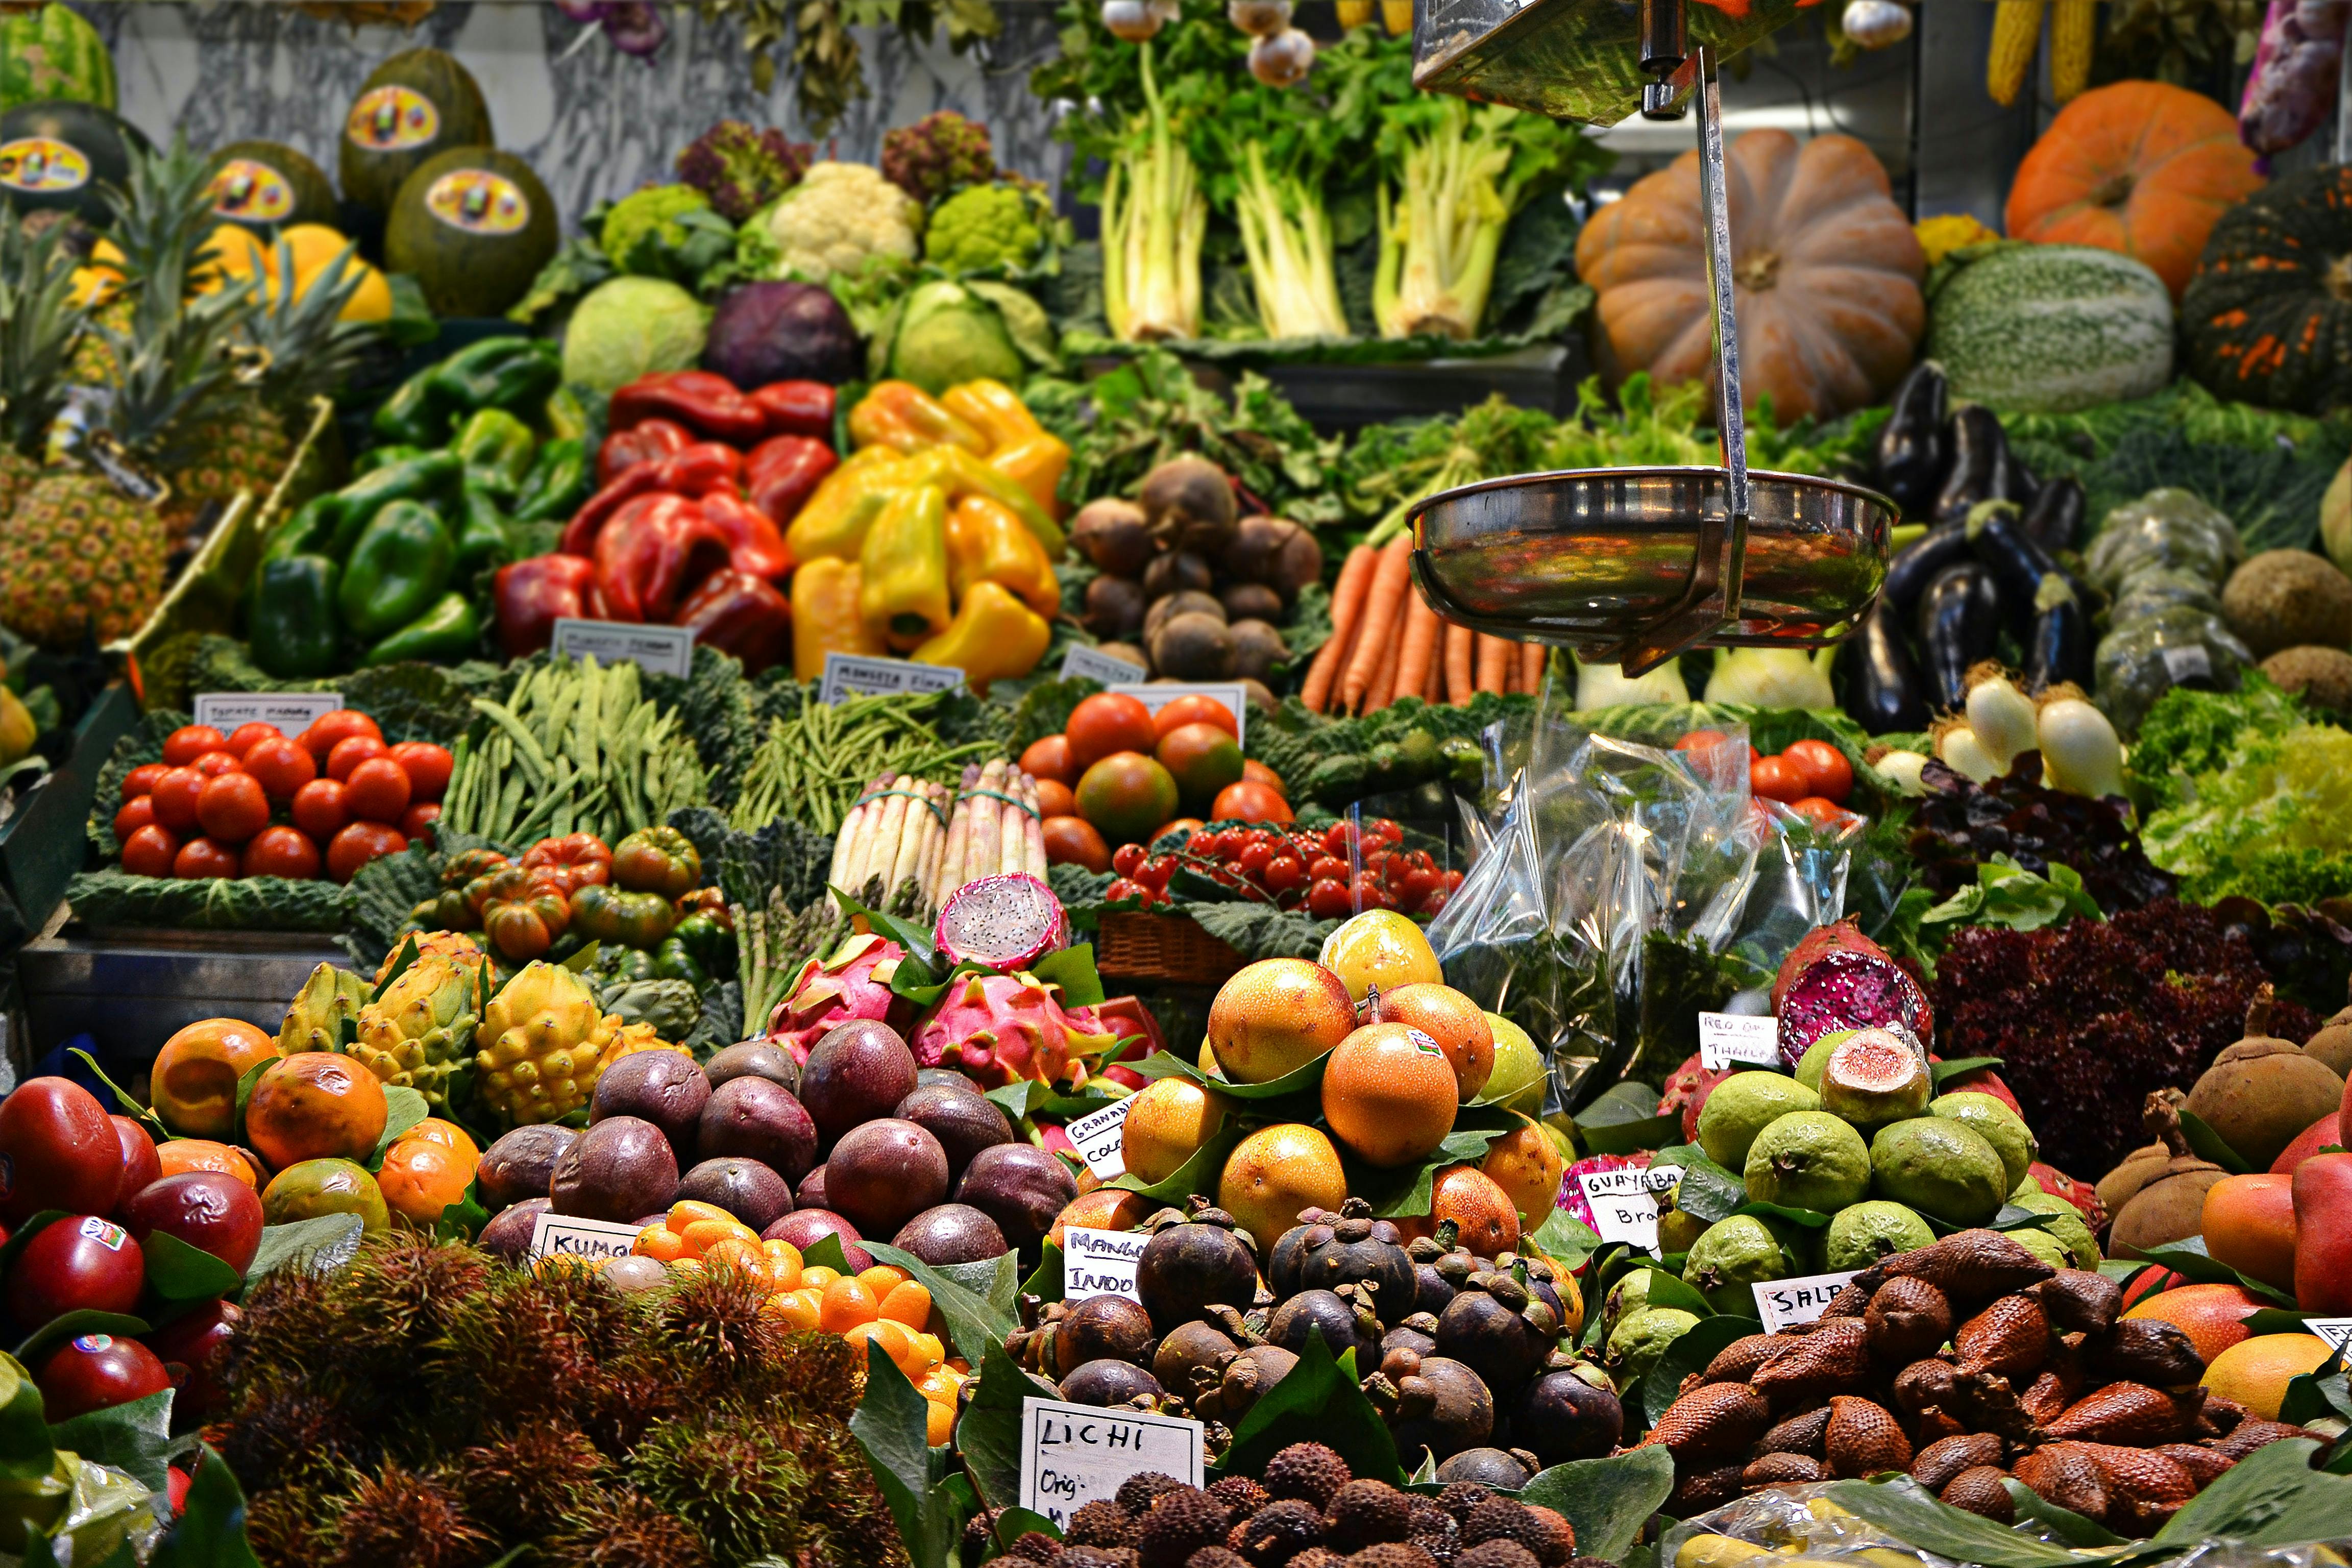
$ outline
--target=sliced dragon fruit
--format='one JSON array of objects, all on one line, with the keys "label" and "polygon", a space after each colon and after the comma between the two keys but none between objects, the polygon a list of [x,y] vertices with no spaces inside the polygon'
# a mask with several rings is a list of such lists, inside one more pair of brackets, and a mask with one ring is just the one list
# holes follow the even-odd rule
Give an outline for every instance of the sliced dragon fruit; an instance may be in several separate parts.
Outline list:
[{"label": "sliced dragon fruit", "polygon": [[876,934],[865,933],[847,938],[829,957],[809,959],[803,965],[769,1021],[768,1036],[792,1053],[796,1062],[804,1064],[814,1042],[837,1024],[860,1019],[882,1020],[902,1027],[912,1007],[889,988],[898,965],[907,955],[902,947]]},{"label": "sliced dragon fruit", "polygon": [[1821,958],[1836,952],[1857,952],[1884,959],[1888,957],[1882,948],[1862,933],[1853,916],[1810,929],[1781,961],[1770,989],[1771,1010],[1777,1015],[1793,981],[1805,970]]},{"label": "sliced dragon fruit", "polygon": [[1582,1186],[1577,1178],[1580,1175],[1624,1170],[1647,1170],[1652,1159],[1651,1151],[1644,1150],[1623,1155],[1599,1154],[1587,1157],[1569,1165],[1564,1174],[1555,1205],[1569,1212],[1571,1217],[1589,1227],[1595,1226],[1595,1218]]},{"label": "sliced dragon fruit", "polygon": [[1681,1113],[1684,1142],[1696,1142],[1698,1119],[1713,1089],[1740,1069],[1736,1066],[1712,1071],[1705,1067],[1700,1055],[1693,1054],[1667,1079],[1656,1108],[1661,1115],[1674,1110]]},{"label": "sliced dragon fruit", "polygon": [[940,955],[950,966],[970,961],[1003,973],[1024,969],[1069,942],[1069,930],[1063,906],[1045,882],[1025,874],[1013,873],[982,878],[963,886],[948,900],[938,919],[933,938]]},{"label": "sliced dragon fruit", "polygon": [[[1842,921],[1811,932],[1783,964],[1774,987],[1779,1047],[1786,1065],[1793,1071],[1811,1045],[1832,1030],[1901,1026],[1922,1042],[1932,1038],[1934,1012],[1917,980],[1857,931]],[[1823,932],[1834,933],[1815,944],[1811,962],[1792,970],[1791,962]]]},{"label": "sliced dragon fruit", "polygon": [[1074,1066],[1110,1047],[1116,1037],[1082,1028],[1059,1005],[1053,987],[1028,974],[967,974],[950,987],[915,1034],[911,1046],[919,1066],[958,1068],[987,1088],[1030,1079],[1052,1084],[1072,1075]]}]

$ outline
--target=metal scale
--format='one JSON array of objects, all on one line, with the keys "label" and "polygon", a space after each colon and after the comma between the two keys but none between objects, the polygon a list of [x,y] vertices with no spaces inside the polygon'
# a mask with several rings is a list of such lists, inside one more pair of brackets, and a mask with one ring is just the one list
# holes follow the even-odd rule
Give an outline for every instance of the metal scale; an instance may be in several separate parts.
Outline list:
[{"label": "metal scale", "polygon": [[1722,646],[1819,647],[1849,636],[1878,595],[1897,506],[1880,493],[1836,479],[1750,469],[1747,463],[1717,61],[1795,17],[1799,0],[1748,0],[1736,18],[1703,1],[1693,15],[1677,0],[1416,0],[1415,86],[1590,122],[1612,123],[1635,111],[1652,120],[1678,120],[1696,97],[1701,191],[1722,408],[1719,466],[1584,469],[1509,477],[1437,493],[1414,509],[1413,579],[1441,616],[1497,636],[1569,645],[1585,660],[1620,664],[1630,677],[1695,647]]}]

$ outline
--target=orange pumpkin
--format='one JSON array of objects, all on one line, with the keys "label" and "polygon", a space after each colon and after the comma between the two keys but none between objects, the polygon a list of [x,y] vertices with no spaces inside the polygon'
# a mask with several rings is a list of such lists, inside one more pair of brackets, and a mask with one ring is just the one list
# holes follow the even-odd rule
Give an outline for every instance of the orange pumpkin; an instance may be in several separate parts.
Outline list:
[{"label": "orange pumpkin", "polygon": [[2023,159],[2011,188],[2004,219],[2009,237],[2033,242],[2092,246],[2134,257],[2160,275],[2178,303],[2218,217],[2263,184],[2252,152],[2242,144],[2236,120],[2223,106],[2199,93],[2160,82],[2131,79],[2085,92],[2063,109]]},{"label": "orange pumpkin", "polygon": [[[1768,395],[1779,420],[1832,416],[1883,399],[1910,365],[1927,318],[1920,287],[1925,258],[1909,221],[1890,198],[1888,178],[1875,156],[1857,138],[1830,133],[1801,142],[1785,131],[1758,130],[1740,136],[1727,149],[1726,166],[1744,400],[1751,406]],[[1612,384],[1642,369],[1662,383],[1716,378],[1696,151],[1639,182],[1585,226],[1575,254],[1580,277],[1598,292],[1599,356]]]}]

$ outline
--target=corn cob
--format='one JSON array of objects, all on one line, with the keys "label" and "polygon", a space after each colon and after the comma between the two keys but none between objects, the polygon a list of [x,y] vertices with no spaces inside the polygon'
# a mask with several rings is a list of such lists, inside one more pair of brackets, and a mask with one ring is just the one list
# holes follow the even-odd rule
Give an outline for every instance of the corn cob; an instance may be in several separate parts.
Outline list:
[{"label": "corn cob", "polygon": [[1995,102],[2005,107],[2014,103],[2029,75],[2038,44],[2048,0],[1997,0],[1987,75],[1988,92]]},{"label": "corn cob", "polygon": [[2063,105],[2084,90],[2088,85],[2095,43],[2096,0],[2055,0],[2051,20],[2051,70],[2053,100]]}]

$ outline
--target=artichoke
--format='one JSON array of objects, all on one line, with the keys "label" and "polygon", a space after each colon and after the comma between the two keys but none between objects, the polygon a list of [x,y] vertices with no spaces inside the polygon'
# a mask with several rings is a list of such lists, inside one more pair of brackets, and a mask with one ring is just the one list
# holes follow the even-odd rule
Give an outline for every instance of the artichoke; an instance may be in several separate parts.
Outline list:
[{"label": "artichoke", "polygon": [[278,1048],[282,1057],[302,1052],[341,1052],[343,1022],[356,1018],[368,1002],[373,987],[354,973],[320,963],[291,1002],[278,1037]]},{"label": "artichoke", "polygon": [[527,964],[487,1004],[478,1036],[478,1096],[494,1110],[513,1124],[551,1122],[586,1104],[603,1068],[605,1053],[621,1034],[621,1020],[602,1011],[589,984],[564,967],[541,961]]},{"label": "artichoke", "polygon": [[677,1040],[691,1031],[700,1016],[698,995],[689,982],[675,979],[649,980],[625,980],[598,988],[601,1007],[618,1017],[623,1025],[646,1024],[665,1039]]},{"label": "artichoke", "polygon": [[437,956],[421,957],[357,1014],[358,1038],[348,1053],[367,1067],[381,1081],[416,1089],[436,1112],[446,1108],[448,1080],[461,1065],[471,1046],[478,1021],[479,970]]}]

